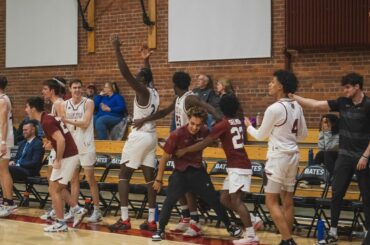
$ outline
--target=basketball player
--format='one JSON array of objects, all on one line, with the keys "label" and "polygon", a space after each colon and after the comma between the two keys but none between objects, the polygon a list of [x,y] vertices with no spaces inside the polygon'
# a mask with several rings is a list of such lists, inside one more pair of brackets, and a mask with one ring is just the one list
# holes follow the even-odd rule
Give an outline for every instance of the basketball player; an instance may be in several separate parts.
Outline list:
[{"label": "basketball player", "polygon": [[10,150],[14,145],[14,141],[12,119],[12,108],[11,103],[9,97],[5,93],[5,89],[7,86],[7,78],[4,76],[0,76],[0,176],[1,186],[3,193],[3,202],[0,206],[0,217],[5,217],[10,215],[12,210],[16,208],[12,199],[13,193],[13,181],[9,171]]},{"label": "basketball player", "polygon": [[[206,171],[202,163],[202,150],[186,154],[178,158],[174,156],[175,152],[181,149],[192,145],[202,140],[208,135],[209,131],[205,124],[208,114],[204,109],[197,107],[193,107],[188,110],[189,121],[188,123],[172,132],[166,142],[164,148],[164,152],[160,160],[157,176],[153,188],[159,192],[162,187],[163,181],[163,175],[167,161],[173,156],[175,169],[169,179],[169,184],[166,192],[167,195],[160,213],[159,228],[156,234],[152,236],[152,241],[160,241],[164,238],[165,227],[168,223],[171,214],[171,210],[178,200],[181,197],[187,192],[191,192],[197,194],[214,209],[218,217],[225,225],[231,236],[238,236],[242,233],[241,229],[231,225],[229,219],[225,210],[222,206],[209,176]],[[198,233],[201,230],[194,224],[194,228]]]},{"label": "basketball player", "polygon": [[243,130],[242,122],[237,115],[240,105],[236,97],[232,95],[226,95],[221,98],[219,105],[225,117],[213,126],[211,133],[202,141],[198,143],[182,149],[176,152],[176,157],[181,157],[186,154],[192,152],[196,152],[202,150],[209,145],[215,140],[221,138],[222,146],[227,158],[227,169],[228,175],[224,181],[223,187],[220,193],[220,199],[222,204],[239,215],[245,230],[244,237],[238,240],[234,240],[233,243],[241,245],[246,244],[259,244],[259,240],[255,233],[255,229],[262,225],[262,221],[260,218],[254,227],[249,212],[243,201],[246,192],[250,192],[251,177],[252,173],[250,161],[244,147]]},{"label": "basketball player", "polygon": [[[144,223],[140,225],[140,229],[155,231],[157,227],[155,220],[155,210],[156,194],[152,187],[155,176],[156,158],[155,152],[157,143],[157,137],[154,121],[145,123],[140,129],[133,129],[128,138],[122,151],[121,163],[121,167],[119,175],[119,190],[121,209],[121,218],[114,224],[109,227],[111,231],[126,230],[131,229],[131,224],[128,215],[128,206],[129,184],[131,178],[134,171],[141,167],[147,185],[149,212],[148,219]],[[159,104],[159,97],[157,91],[151,87],[152,81],[152,74],[150,69],[146,68],[142,68],[134,78],[132,75],[120,50],[121,42],[118,36],[114,36],[112,40],[120,71],[122,75],[126,80],[128,84],[135,92],[133,115],[133,119],[140,119],[149,116],[157,111]]]},{"label": "basketball player", "polygon": [[[221,118],[221,115],[211,106],[202,100],[191,91],[189,91],[189,88],[191,81],[189,74],[182,72],[176,72],[173,76],[174,92],[175,90],[176,97],[171,105],[147,117],[140,120],[134,120],[135,127],[139,128],[146,122],[159,119],[164,117],[175,110],[175,116],[176,128],[186,125],[188,122],[187,110],[188,111],[190,107],[196,106],[204,108],[217,120]],[[184,232],[184,236],[189,237],[194,237],[200,235],[200,229],[199,216],[197,211],[196,198],[192,193],[187,193],[179,200],[181,207],[181,219],[174,231]]]},{"label": "basketball player", "polygon": [[71,179],[74,172],[78,165],[79,157],[77,147],[68,129],[63,122],[56,117],[49,115],[44,112],[44,100],[40,97],[32,97],[27,100],[27,102],[25,110],[31,120],[33,119],[38,120],[41,124],[46,137],[51,143],[56,152],[56,157],[53,163],[53,168],[50,176],[49,189],[56,215],[56,222],[44,228],[44,232],[50,232],[67,231],[68,228],[64,220],[63,209],[63,200],[70,205],[74,218],[73,227],[76,227],[80,224],[87,212],[84,208],[78,206],[78,203],[71,196],[67,187],[68,183]]},{"label": "basketball player", "polygon": [[[64,101],[62,97],[65,92],[64,88],[66,81],[61,78],[55,78],[44,81],[43,84],[42,93],[44,100],[52,102],[52,106],[50,114],[53,116],[60,118],[63,113],[63,103]],[[48,150],[50,149],[50,153],[48,158],[48,162],[47,177],[49,181],[52,170],[52,166],[56,156],[56,152],[52,147],[50,142],[46,139],[44,146],[44,148]],[[44,220],[53,219],[55,216],[55,210],[52,208],[44,214],[39,217]]]},{"label": "basketball player", "polygon": [[[288,98],[288,93],[294,93],[297,89],[298,81],[295,75],[289,71],[281,70],[274,72],[272,81],[269,83],[268,90],[269,95],[275,98],[276,102],[271,105],[266,109],[262,123],[258,130],[254,128],[247,117],[245,121],[248,133],[258,140],[263,140],[269,138],[268,145],[267,160],[265,170],[267,181],[265,186],[266,200],[266,205],[270,212],[272,218],[282,237],[281,245],[289,245],[296,244],[292,237],[292,229],[294,218],[293,193],[299,161],[299,151],[297,141],[307,136],[307,129],[305,120],[301,106],[295,101]],[[279,197],[281,197],[282,209],[279,203]]]},{"label": "basketball player", "polygon": [[[96,161],[96,153],[94,139],[93,114],[94,110],[94,103],[92,100],[82,96],[82,88],[83,88],[81,80],[73,80],[69,82],[69,87],[72,97],[72,98],[64,102],[64,115],[61,120],[66,124],[77,146],[79,154],[79,160],[80,164],[84,170],[85,177],[89,185],[94,205],[94,210],[92,214],[88,219],[88,222],[95,223],[101,221],[102,217],[99,205],[100,202],[98,186],[94,174],[94,165]],[[73,198],[77,201],[80,193],[79,168],[77,168],[73,176],[71,183],[71,193]]]}]

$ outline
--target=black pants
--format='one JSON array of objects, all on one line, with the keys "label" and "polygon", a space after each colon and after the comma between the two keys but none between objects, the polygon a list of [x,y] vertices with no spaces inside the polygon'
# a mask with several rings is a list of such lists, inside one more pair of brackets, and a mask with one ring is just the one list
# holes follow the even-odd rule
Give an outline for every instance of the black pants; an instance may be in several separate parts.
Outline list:
[{"label": "black pants", "polygon": [[221,204],[220,201],[209,176],[203,168],[198,169],[190,167],[182,172],[175,170],[169,178],[169,183],[167,191],[167,195],[165,200],[160,214],[159,225],[159,229],[164,230],[166,225],[167,225],[171,214],[172,209],[176,204],[179,198],[187,192],[191,192],[196,194],[200,196],[204,201],[214,209],[218,217],[225,225],[227,227],[231,224],[224,208]]},{"label": "black pants", "polygon": [[[335,164],[336,158],[337,160],[338,152],[336,151],[319,151],[315,156],[313,164],[316,165],[323,165],[328,171],[330,175],[330,179],[333,176]],[[318,181],[309,181],[309,183],[307,184],[314,185],[318,185],[321,183]]]},{"label": "black pants", "polygon": [[352,179],[353,174],[356,174],[358,180],[358,184],[362,198],[364,208],[365,220],[365,227],[368,231],[370,227],[370,180],[369,163],[366,168],[366,169],[359,171],[356,169],[357,165],[359,159],[355,159],[347,156],[339,155],[337,160],[335,164],[334,172],[334,176],[332,186],[332,190],[333,194],[331,206],[331,227],[337,227],[344,196]]},{"label": "black pants", "polygon": [[31,176],[31,175],[30,171],[22,167],[18,166],[9,166],[9,171],[13,180],[20,181],[24,181],[28,178],[27,177]]}]

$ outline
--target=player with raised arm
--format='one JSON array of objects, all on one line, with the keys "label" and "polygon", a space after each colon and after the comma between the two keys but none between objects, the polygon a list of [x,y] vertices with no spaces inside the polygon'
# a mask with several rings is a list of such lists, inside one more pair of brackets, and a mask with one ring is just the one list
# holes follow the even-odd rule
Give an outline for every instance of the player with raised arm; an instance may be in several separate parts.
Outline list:
[{"label": "player with raised arm", "polygon": [[[266,109],[262,123],[259,129],[254,128],[247,117],[245,121],[248,133],[259,141],[268,138],[268,145],[267,160],[265,168],[265,173],[267,178],[265,186],[266,200],[266,205],[270,212],[272,218],[282,237],[281,245],[292,245],[296,244],[292,237],[292,232],[294,217],[293,195],[299,161],[299,151],[297,141],[307,136],[307,128],[302,108],[299,104],[288,97],[288,94],[296,92],[298,85],[298,81],[295,75],[289,71],[279,70],[274,72],[272,81],[268,84],[268,91],[269,95],[275,98],[276,102],[271,105]],[[280,200],[281,198],[282,208],[280,206]]]},{"label": "player with raised arm", "polygon": [[[189,74],[179,71],[181,72],[175,72],[172,79],[176,97],[171,105],[145,118],[138,120],[134,120],[134,127],[139,128],[146,122],[160,119],[164,117],[174,110],[175,110],[175,116],[176,128],[186,125],[188,122],[188,118],[187,113],[190,108],[196,106],[204,108],[210,113],[212,114],[214,119],[218,120],[222,117],[215,109],[207,103],[199,99],[189,88],[191,81]],[[186,195],[179,200],[181,207],[181,212],[182,216],[180,221],[174,230],[177,231],[184,232],[184,235],[188,237],[194,237],[200,235],[200,229],[199,216],[197,211],[196,198],[192,193],[186,193]]]},{"label": "player with raised arm", "polygon": [[[121,167],[119,175],[119,182],[118,186],[120,199],[121,211],[121,218],[114,224],[109,226],[111,231],[126,230],[130,229],[131,225],[128,213],[128,205],[129,185],[133,172],[140,167],[144,175],[147,187],[149,211],[148,219],[144,223],[140,225],[140,229],[155,231],[157,227],[155,220],[155,211],[156,193],[152,186],[155,178],[156,158],[155,150],[156,152],[157,139],[155,121],[147,122],[139,129],[133,129],[129,135],[122,151],[121,163]],[[140,69],[135,78],[131,73],[121,52],[121,42],[118,36],[114,36],[112,42],[117,59],[119,68],[122,75],[126,80],[128,84],[135,92],[133,115],[133,120],[144,118],[156,112],[159,105],[159,97],[157,92],[152,86],[153,81],[152,77],[152,73],[150,69],[145,67]],[[148,60],[150,55],[146,56]]]}]

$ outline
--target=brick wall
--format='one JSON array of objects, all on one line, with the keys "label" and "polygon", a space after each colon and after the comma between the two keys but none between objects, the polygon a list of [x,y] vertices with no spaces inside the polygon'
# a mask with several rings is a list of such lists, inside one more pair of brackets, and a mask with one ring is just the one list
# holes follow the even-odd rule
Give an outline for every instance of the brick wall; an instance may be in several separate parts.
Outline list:
[{"label": "brick wall", "polygon": [[[79,22],[79,64],[75,66],[45,67],[37,68],[19,68],[5,69],[5,0],[1,0],[0,5],[0,74],[5,74],[10,82],[7,92],[13,100],[15,121],[19,122],[24,116],[23,108],[27,97],[40,94],[42,81],[56,75],[71,78],[79,78],[86,83],[93,82],[100,86],[106,81],[114,80],[119,82],[122,94],[126,97],[131,112],[132,106],[133,93],[121,77],[116,62],[113,50],[108,39],[112,33],[118,33],[123,41],[122,50],[131,69],[134,73],[140,66],[142,61],[138,51],[142,42],[146,41],[147,35],[146,27],[142,22],[142,16],[139,1],[135,0],[96,1],[96,52],[92,54],[87,54],[87,35]],[[166,106],[172,99],[172,90],[171,77],[174,71],[183,70],[190,73],[195,80],[196,74],[204,73],[213,75],[216,79],[222,77],[228,77],[233,79],[237,92],[246,113],[253,116],[258,112],[262,112],[273,100],[267,96],[267,84],[274,70],[284,68],[284,56],[282,52],[284,45],[284,0],[272,0],[272,58],[264,59],[235,60],[167,63],[167,56],[167,21],[168,11],[167,0],[158,0],[157,13],[157,49],[152,57],[151,62],[156,86],[161,96],[161,107]],[[365,87],[369,87],[370,73],[370,51],[349,49],[338,51],[308,51],[293,54],[293,68],[301,83],[300,88],[301,95],[319,99],[334,98],[341,95],[340,79],[345,73],[356,71],[365,76]],[[309,127],[316,127],[320,112],[305,109],[305,112]],[[167,126],[169,118],[158,123]]]}]

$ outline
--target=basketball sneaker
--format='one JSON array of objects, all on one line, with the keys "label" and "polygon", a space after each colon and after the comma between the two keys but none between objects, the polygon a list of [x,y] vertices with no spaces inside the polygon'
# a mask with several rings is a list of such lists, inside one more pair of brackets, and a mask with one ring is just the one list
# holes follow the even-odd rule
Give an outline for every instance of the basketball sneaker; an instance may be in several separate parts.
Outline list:
[{"label": "basketball sneaker", "polygon": [[85,209],[81,207],[78,207],[78,210],[73,211],[72,209],[72,211],[74,219],[72,227],[75,228],[83,221],[83,219],[86,215],[88,211]]},{"label": "basketball sneaker", "polygon": [[140,225],[140,229],[142,230],[155,231],[153,232],[157,231],[157,225],[155,221],[148,222],[150,221],[146,220]]},{"label": "basketball sneaker", "polygon": [[243,232],[241,228],[234,225],[230,225],[227,229],[227,230],[231,236],[235,237],[239,237],[241,236]]},{"label": "basketball sneaker", "polygon": [[165,234],[164,230],[160,230],[160,228],[152,237],[152,241],[160,241],[165,239]]},{"label": "basketball sneaker", "polygon": [[55,222],[51,225],[49,225],[44,228],[44,232],[67,232],[68,230],[68,228],[65,222],[57,221]]},{"label": "basketball sneaker", "polygon": [[257,215],[252,223],[255,231],[262,229],[264,224],[263,220],[259,217]]},{"label": "basketball sneaker", "polygon": [[12,213],[17,207],[17,205],[0,205],[0,218],[3,217],[7,217],[12,214]]},{"label": "basketball sneaker", "polygon": [[123,231],[131,229],[130,219],[128,219],[124,221],[120,218],[116,223],[109,226],[107,227],[109,228],[111,232]]},{"label": "basketball sneaker", "polygon": [[259,241],[258,237],[256,236],[250,236],[244,235],[246,236],[238,240],[233,240],[233,244],[236,245],[256,245],[260,244]]},{"label": "basketball sneaker", "polygon": [[189,226],[188,228],[183,234],[184,237],[196,237],[201,236],[202,232],[201,231],[201,227],[200,223],[193,220],[190,220]]},{"label": "basketball sneaker", "polygon": [[179,222],[174,229],[171,229],[172,232],[184,232],[189,228],[190,218],[190,217],[188,218],[181,218]]},{"label": "basketball sneaker", "polygon": [[45,220],[55,220],[56,218],[56,214],[54,209],[51,209],[49,210],[42,215],[41,214],[40,219]]},{"label": "basketball sneaker", "polygon": [[102,214],[100,209],[96,208],[95,208],[92,214],[87,220],[89,223],[96,223],[101,221],[102,219]]}]

